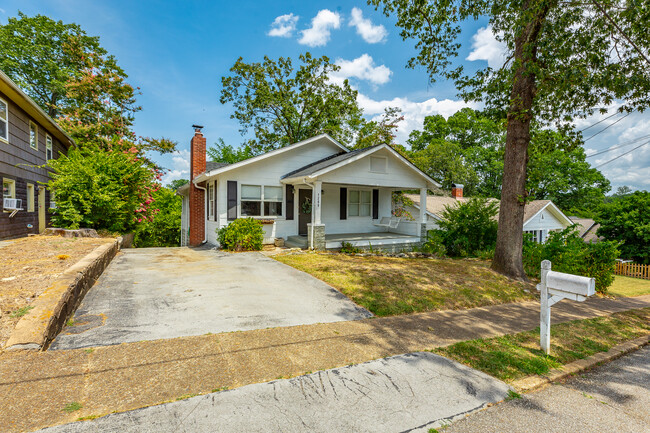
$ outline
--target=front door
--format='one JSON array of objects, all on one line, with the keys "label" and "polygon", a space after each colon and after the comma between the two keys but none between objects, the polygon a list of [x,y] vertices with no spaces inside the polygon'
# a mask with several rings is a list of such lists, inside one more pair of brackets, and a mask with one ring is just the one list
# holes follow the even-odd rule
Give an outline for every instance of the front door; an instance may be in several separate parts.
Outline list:
[{"label": "front door", "polygon": [[45,191],[45,187],[39,187],[38,200],[38,206],[39,228],[39,233],[41,233],[45,230],[46,226],[46,218]]},{"label": "front door", "polygon": [[307,189],[299,189],[298,212],[299,216],[298,220],[299,224],[298,231],[299,235],[303,236],[307,236],[307,224],[311,222],[311,211],[312,191]]}]

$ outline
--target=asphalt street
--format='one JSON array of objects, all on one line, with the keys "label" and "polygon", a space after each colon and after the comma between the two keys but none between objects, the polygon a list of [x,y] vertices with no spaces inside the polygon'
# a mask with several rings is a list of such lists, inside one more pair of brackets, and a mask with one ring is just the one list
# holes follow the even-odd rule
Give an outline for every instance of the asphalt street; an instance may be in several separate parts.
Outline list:
[{"label": "asphalt street", "polygon": [[460,421],[454,423],[444,429],[444,433],[535,432],[545,433],[608,432],[624,432],[645,433],[650,432],[650,345],[637,351],[560,384],[550,386],[538,391],[522,395],[522,398],[508,401],[473,414]]}]

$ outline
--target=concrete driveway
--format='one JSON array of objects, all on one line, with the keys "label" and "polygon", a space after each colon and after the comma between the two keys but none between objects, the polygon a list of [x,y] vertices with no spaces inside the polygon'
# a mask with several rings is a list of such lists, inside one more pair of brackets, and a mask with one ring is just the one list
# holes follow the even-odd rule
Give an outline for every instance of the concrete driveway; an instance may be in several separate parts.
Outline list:
[{"label": "concrete driveway", "polygon": [[86,296],[75,315],[73,324],[65,328],[52,344],[51,349],[68,349],[214,333],[329,322],[355,320],[370,317],[371,313],[355,304],[330,286],[311,276],[258,253],[231,254],[212,250],[199,250],[184,248],[125,249],[116,257]]}]

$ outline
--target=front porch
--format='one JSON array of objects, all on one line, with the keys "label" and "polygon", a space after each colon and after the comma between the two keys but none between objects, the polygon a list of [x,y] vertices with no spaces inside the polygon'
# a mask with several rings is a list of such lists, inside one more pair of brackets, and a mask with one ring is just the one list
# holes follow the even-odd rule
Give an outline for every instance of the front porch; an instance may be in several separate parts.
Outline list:
[{"label": "front porch", "polygon": [[[421,243],[420,236],[389,232],[372,232],[370,233],[357,233],[325,234],[325,248],[331,250],[341,248],[342,242],[349,242],[352,246],[364,249],[370,249],[370,248],[383,250],[408,249]],[[309,240],[307,236],[289,236],[285,245],[292,247],[296,247],[305,249],[309,247]]]}]

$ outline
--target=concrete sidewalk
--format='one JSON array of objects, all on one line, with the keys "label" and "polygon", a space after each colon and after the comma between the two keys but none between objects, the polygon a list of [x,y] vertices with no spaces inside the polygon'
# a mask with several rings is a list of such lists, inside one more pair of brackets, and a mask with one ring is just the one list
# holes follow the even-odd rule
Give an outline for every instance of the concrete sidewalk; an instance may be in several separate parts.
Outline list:
[{"label": "concrete sidewalk", "polygon": [[[293,377],[311,371],[323,370],[400,354],[423,351],[465,340],[519,332],[536,328],[539,323],[539,305],[536,301],[465,310],[424,313],[412,315],[239,332],[124,344],[100,348],[36,353],[1,353],[0,365],[0,423],[7,432],[29,431],[39,428],[73,421],[80,417],[105,415],[115,411],[125,411],[174,400],[186,394],[205,393],[224,387],[233,388],[249,384],[266,382],[282,377]],[[581,303],[562,302],[553,307],[553,323],[600,316],[631,309],[650,307],[650,294],[642,297],[615,299],[594,299]],[[71,414],[61,411],[70,402],[80,402],[84,408]]]},{"label": "concrete sidewalk", "polygon": [[94,421],[72,423],[47,429],[42,433],[224,433],[257,432],[279,433],[300,432],[373,433],[382,432],[425,432],[505,399],[510,388],[504,383],[483,373],[434,354],[421,352],[372,361],[348,367],[322,371],[291,379],[253,385],[128,412],[110,415]]}]

